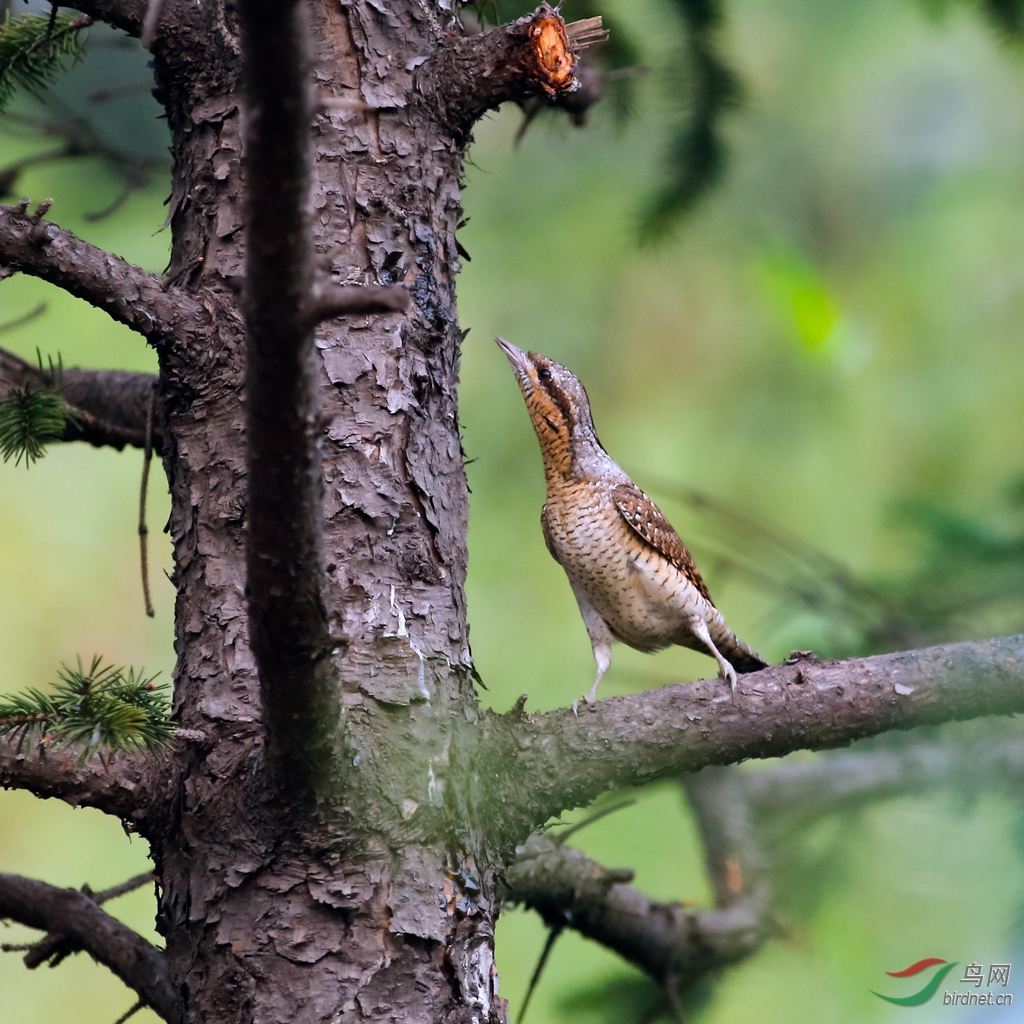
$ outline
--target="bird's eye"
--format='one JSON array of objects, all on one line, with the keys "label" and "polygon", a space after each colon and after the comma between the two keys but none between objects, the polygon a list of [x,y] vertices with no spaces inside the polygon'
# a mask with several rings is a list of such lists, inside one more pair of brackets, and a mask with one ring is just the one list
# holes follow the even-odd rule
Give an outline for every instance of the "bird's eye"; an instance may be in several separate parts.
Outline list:
[{"label": "bird's eye", "polygon": [[538,370],[538,378],[542,381],[550,381],[552,376],[550,369],[546,366],[541,366]]}]

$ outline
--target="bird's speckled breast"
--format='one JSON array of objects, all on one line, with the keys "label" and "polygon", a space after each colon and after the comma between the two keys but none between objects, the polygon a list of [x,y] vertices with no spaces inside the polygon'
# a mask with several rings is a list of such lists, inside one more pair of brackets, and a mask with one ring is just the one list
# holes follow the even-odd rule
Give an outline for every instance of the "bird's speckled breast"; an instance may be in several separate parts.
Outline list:
[{"label": "bird's speckled breast", "polygon": [[[686,635],[686,611],[676,598],[685,580],[633,532],[616,509],[611,490],[618,481],[585,480],[550,482],[542,522],[550,551],[565,570],[571,582],[581,589],[618,639],[642,650],[656,650],[678,641],[676,635]],[[649,588],[652,573],[665,592],[656,599]]]}]

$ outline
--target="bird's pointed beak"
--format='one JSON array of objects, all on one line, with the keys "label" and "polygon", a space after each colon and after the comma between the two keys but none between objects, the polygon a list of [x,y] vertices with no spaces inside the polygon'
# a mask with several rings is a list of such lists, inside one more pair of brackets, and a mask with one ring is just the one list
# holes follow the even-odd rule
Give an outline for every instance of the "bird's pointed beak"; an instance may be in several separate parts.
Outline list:
[{"label": "bird's pointed beak", "polygon": [[519,373],[525,373],[528,365],[528,360],[527,353],[520,349],[503,338],[497,337],[494,339],[506,356],[514,369]]}]

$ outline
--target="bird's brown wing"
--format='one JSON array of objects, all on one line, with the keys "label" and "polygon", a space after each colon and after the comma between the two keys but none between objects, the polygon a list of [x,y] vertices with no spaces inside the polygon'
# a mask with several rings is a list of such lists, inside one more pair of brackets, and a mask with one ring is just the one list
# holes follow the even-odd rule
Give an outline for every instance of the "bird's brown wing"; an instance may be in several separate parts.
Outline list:
[{"label": "bird's brown wing", "polygon": [[616,486],[613,491],[613,499],[620,514],[629,527],[644,541],[655,549],[680,571],[707,601],[714,605],[705,584],[689,552],[673,528],[653,501],[633,483],[629,482]]}]

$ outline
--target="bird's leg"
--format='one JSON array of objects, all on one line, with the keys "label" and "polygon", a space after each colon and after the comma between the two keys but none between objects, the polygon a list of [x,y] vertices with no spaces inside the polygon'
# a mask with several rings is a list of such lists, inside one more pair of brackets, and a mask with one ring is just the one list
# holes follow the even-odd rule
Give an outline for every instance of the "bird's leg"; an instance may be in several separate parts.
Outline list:
[{"label": "bird's leg", "polygon": [[[601,615],[590,602],[581,587],[570,580],[571,587],[576,598],[592,647],[594,657],[597,664],[597,673],[593,686],[583,699],[588,705],[594,705],[598,687],[603,676],[610,666],[612,658],[611,645],[614,638],[607,624]],[[575,712],[577,701],[572,705]]]},{"label": "bird's leg", "polygon": [[604,640],[592,640],[594,658],[597,664],[597,674],[593,686],[583,698],[588,705],[595,704],[597,690],[603,676],[610,666],[612,658],[611,644]]},{"label": "bird's leg", "polygon": [[734,694],[736,690],[737,682],[735,669],[723,656],[718,650],[711,637],[706,623],[703,619],[695,617],[691,623],[691,631],[705,646],[719,664],[719,677],[728,680]]}]

